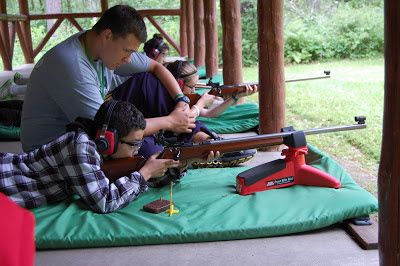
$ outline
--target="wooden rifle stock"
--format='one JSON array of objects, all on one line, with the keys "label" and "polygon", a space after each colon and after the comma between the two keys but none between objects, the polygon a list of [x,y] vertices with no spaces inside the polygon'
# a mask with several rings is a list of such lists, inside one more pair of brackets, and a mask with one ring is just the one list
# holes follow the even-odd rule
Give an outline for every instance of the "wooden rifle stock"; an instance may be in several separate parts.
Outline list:
[{"label": "wooden rifle stock", "polygon": [[116,181],[119,178],[124,176],[128,176],[132,173],[141,169],[141,167],[145,164],[146,160],[144,157],[138,156],[133,156],[135,157],[130,157],[118,159],[105,160],[101,167],[101,169],[110,181],[111,183]]},{"label": "wooden rifle stock", "polygon": [[[266,134],[264,135],[254,136],[250,137],[221,140],[213,140],[200,143],[178,144],[164,148],[164,149],[157,158],[162,159],[186,160],[193,159],[207,159],[208,155],[211,151],[220,151],[222,154],[227,152],[238,151],[245,149],[258,148],[268,146],[279,145],[283,143],[283,137],[274,137],[268,136],[274,134]],[[119,159],[113,159],[105,161],[101,167],[101,169],[110,180],[111,183],[123,176],[129,176],[132,172],[137,171],[145,164],[146,159],[139,156]]]},{"label": "wooden rifle stock", "polygon": [[[165,147],[158,157],[160,159],[188,160],[191,159],[206,159],[210,151],[220,151],[221,154],[228,152],[239,151],[245,149],[259,148],[269,146],[279,145],[284,143],[284,139],[292,134],[294,130],[279,133],[267,134],[238,138],[205,141],[200,143],[179,143]],[[135,156],[137,157],[109,160],[104,162],[101,168],[107,177],[113,182],[120,177],[125,176],[129,176],[132,172],[137,171],[144,165],[146,160],[142,157]],[[362,116],[358,116],[354,119],[359,123],[353,125],[311,129],[303,131],[305,135],[311,135],[331,132],[352,130],[366,128],[365,117]]]},{"label": "wooden rifle stock", "polygon": [[[241,84],[216,86],[211,88],[207,93],[211,95],[222,97],[227,97],[238,94],[244,92],[246,92],[246,85],[258,85],[258,83],[243,83]],[[202,95],[195,93],[191,93],[193,94],[185,94],[190,100],[190,106],[192,106],[197,103],[197,102],[201,97]]]}]

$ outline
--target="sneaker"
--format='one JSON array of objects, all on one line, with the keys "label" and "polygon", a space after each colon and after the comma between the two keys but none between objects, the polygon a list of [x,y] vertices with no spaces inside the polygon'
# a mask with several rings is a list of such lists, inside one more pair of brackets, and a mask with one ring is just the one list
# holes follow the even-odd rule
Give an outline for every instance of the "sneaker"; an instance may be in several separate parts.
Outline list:
[{"label": "sneaker", "polygon": [[0,87],[0,99],[4,99],[8,97],[9,96],[11,96],[10,91],[10,89],[12,84],[12,80],[10,79],[6,80]]},{"label": "sneaker", "polygon": [[211,162],[196,162],[192,164],[193,169],[194,168],[213,168],[230,167],[234,167],[239,165],[253,158],[257,152],[257,150],[255,149],[247,149],[249,150],[244,150],[233,152],[229,152],[225,153],[219,158]]},{"label": "sneaker", "polygon": [[28,80],[29,79],[24,78],[22,74],[18,72],[17,71],[14,75],[13,80],[14,83],[18,85],[26,85]]}]

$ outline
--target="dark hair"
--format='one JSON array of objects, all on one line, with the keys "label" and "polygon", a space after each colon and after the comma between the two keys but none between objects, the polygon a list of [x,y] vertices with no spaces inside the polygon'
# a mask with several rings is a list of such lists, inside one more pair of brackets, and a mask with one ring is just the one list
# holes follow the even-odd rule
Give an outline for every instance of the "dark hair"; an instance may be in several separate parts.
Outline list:
[{"label": "dark hair", "polygon": [[167,68],[176,79],[183,79],[185,83],[186,82],[190,79],[189,77],[195,74],[197,74],[197,68],[192,64],[187,61],[177,60],[176,61],[167,65]]},{"label": "dark hair", "polygon": [[[128,102],[122,101],[118,101],[113,109],[108,126],[108,128],[116,129],[120,139],[126,136],[133,130],[144,130],[146,126],[146,122],[142,113],[132,104]],[[117,101],[115,100],[111,100],[105,102],[101,105],[94,118],[94,122],[97,129],[101,129],[105,121],[106,117],[111,101]]]},{"label": "dark hair", "polygon": [[137,11],[133,8],[127,5],[117,5],[112,7],[105,11],[101,17],[97,22],[92,28],[99,35],[104,29],[110,29],[113,34],[114,38],[125,38],[129,34],[134,34],[137,39],[142,43],[146,41],[147,37],[146,27],[143,19]]},{"label": "dark hair", "polygon": [[[159,34],[154,34],[152,39],[148,40],[144,45],[143,49],[147,56],[149,56],[151,59],[151,53],[152,49],[156,49],[161,53],[165,50],[169,50],[169,47],[167,43],[165,43],[161,35]],[[153,57],[152,59],[154,59]]]}]

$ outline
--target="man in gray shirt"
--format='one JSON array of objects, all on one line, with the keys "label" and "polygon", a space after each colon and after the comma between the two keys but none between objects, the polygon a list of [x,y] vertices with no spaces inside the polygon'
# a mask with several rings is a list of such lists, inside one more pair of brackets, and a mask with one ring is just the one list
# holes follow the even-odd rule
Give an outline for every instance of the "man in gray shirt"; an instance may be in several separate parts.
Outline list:
[{"label": "man in gray shirt", "polygon": [[[156,75],[167,89],[171,97],[175,99],[182,91],[173,76],[160,64],[137,52],[139,47],[147,38],[145,23],[135,9],[124,5],[117,5],[107,10],[91,30],[75,34],[48,51],[36,64],[30,78],[23,108],[21,126],[21,139],[24,151],[30,151],[57,138],[65,132],[65,125],[73,121],[77,116],[92,118],[102,103],[105,95],[116,87],[121,84],[121,78],[113,73],[120,68],[129,69],[133,73],[149,71]],[[146,119],[147,125],[144,135],[150,135],[164,129],[179,133],[189,133],[195,126],[195,119],[186,103],[180,100],[169,116]]]}]

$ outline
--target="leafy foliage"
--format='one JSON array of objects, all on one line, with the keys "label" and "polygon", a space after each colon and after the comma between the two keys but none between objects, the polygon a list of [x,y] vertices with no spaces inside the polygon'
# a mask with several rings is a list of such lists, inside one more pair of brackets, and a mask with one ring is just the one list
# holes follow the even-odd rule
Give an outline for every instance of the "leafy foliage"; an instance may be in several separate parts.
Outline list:
[{"label": "leafy foliage", "polygon": [[[284,0],[284,29],[285,47],[284,54],[286,63],[307,63],[320,60],[340,58],[364,58],[373,57],[383,53],[384,44],[383,39],[383,1],[377,0],[366,1],[362,0],[347,0],[333,1],[311,0]],[[241,0],[241,6],[243,61],[244,66],[252,66],[258,63],[257,31],[257,0]],[[65,13],[72,12],[97,12],[101,9],[99,0],[78,0],[72,1],[60,0],[61,12]],[[69,22],[65,20],[35,60],[39,59],[41,55],[53,46],[77,31]],[[179,17],[175,16],[154,17],[164,30],[179,44]],[[180,2],[175,0],[136,0],[133,5],[137,9],[160,8],[179,8]],[[31,23],[33,47],[37,45],[47,32],[47,23],[43,20],[38,20]],[[45,0],[28,0],[30,13],[45,13]],[[13,65],[18,65],[24,63],[22,52],[17,38],[15,48]],[[219,43],[219,59],[222,63],[222,29],[219,16],[219,6],[217,2],[217,8]],[[7,13],[12,14],[19,14],[18,1],[7,1]],[[78,19],[79,24],[85,29],[90,28],[98,18],[91,19]],[[109,0],[109,7],[119,4],[125,4],[132,5],[132,1]],[[146,20],[149,39],[158,31]],[[177,55],[174,49],[170,49],[171,55]]]},{"label": "leafy foliage", "polygon": [[[284,54],[286,63],[307,63],[323,59],[346,58],[357,58],[372,57],[383,53],[383,3],[377,0],[367,1],[356,0],[344,1],[300,0],[286,0],[284,14],[284,35],[285,41]],[[258,61],[257,46],[257,0],[252,0],[242,1],[243,62],[245,66],[252,66]]]}]

